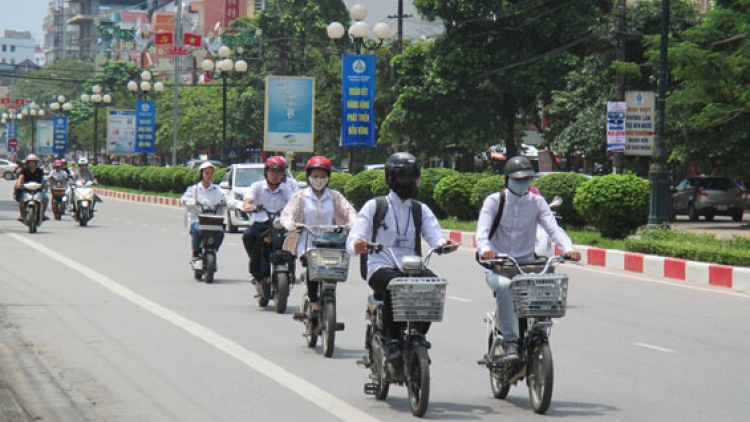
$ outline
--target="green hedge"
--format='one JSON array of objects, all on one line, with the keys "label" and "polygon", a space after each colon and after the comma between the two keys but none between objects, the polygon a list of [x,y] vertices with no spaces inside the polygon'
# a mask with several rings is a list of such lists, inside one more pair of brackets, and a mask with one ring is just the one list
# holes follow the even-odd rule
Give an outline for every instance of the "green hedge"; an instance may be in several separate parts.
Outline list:
[{"label": "green hedge", "polygon": [[672,231],[664,229],[652,229],[641,232],[640,236],[636,236],[625,239],[627,250],[646,254],[650,254],[725,265],[746,267],[750,267],[750,238],[738,237],[728,240],[720,240],[711,235],[701,235]]},{"label": "green hedge", "polygon": [[624,175],[614,174],[592,178],[579,186],[574,199],[574,207],[579,214],[583,215],[587,222],[597,228],[603,236],[611,238],[624,238],[633,233],[641,226],[647,223],[648,215],[649,193],[649,182],[630,173]]},{"label": "green hedge", "polygon": [[582,174],[567,172],[561,172],[546,175],[535,181],[534,185],[540,190],[540,194],[549,201],[555,196],[559,196],[563,199],[563,203],[554,210],[561,219],[563,225],[578,228],[584,227],[586,222],[585,218],[574,208],[574,200],[578,187],[590,179]]},{"label": "green hedge", "polygon": [[448,216],[448,212],[442,208],[434,198],[434,190],[436,185],[445,178],[459,173],[454,170],[445,168],[430,168],[428,169],[423,169],[421,173],[421,179],[418,191],[417,199],[428,205],[436,216],[441,219]]},{"label": "green hedge", "polygon": [[440,207],[447,212],[449,216],[455,217],[461,220],[474,220],[478,218],[479,210],[471,205],[471,195],[474,187],[482,176],[475,173],[458,173],[442,179],[435,187],[434,193],[433,197]]}]

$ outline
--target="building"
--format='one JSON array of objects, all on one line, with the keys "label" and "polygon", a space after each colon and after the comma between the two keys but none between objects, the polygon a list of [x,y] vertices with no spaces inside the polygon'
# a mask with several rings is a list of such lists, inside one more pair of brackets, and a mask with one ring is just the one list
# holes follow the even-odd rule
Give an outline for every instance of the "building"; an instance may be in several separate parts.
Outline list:
[{"label": "building", "polygon": [[4,30],[0,39],[0,64],[15,66],[27,61],[37,65],[36,48],[36,43],[32,36],[30,31]]}]

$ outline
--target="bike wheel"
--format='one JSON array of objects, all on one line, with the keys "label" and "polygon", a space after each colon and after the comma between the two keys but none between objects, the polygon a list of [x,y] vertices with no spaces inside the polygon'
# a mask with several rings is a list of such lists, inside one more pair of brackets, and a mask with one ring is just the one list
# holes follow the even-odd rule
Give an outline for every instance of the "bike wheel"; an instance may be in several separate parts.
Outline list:
[{"label": "bike wheel", "polygon": [[369,350],[371,361],[371,371],[372,375],[371,379],[376,380],[378,384],[374,395],[377,400],[385,400],[389,393],[389,388],[390,384],[386,382],[385,375],[385,357],[382,348],[371,343],[372,346],[370,352]]},{"label": "bike wheel", "polygon": [[211,284],[214,280],[214,276],[216,269],[216,257],[214,253],[206,252],[205,261],[205,279],[206,283]]},{"label": "bike wheel", "polygon": [[409,360],[409,375],[407,381],[408,397],[413,416],[422,417],[426,412],[429,402],[430,384],[429,363],[429,359],[426,347],[423,345],[418,345],[410,350],[408,358]]},{"label": "bike wheel", "polygon": [[274,299],[275,303],[275,309],[277,314],[282,314],[286,311],[287,305],[287,301],[289,294],[289,277],[288,273],[281,273],[276,273],[276,279],[277,285],[276,294]]},{"label": "bike wheel", "polygon": [[[304,321],[305,332],[305,336],[307,340],[307,346],[311,348],[315,347],[317,343],[317,335],[313,326],[309,318]],[[309,299],[306,293],[303,296],[302,303],[300,308],[300,312],[306,314],[304,315],[309,315],[310,303]]]},{"label": "bike wheel", "polygon": [[261,284],[259,286],[260,292],[259,290],[257,298],[258,300],[258,304],[260,307],[264,307],[268,305],[269,300],[270,296],[270,290],[271,290],[269,286],[270,280],[266,279],[260,279],[256,282]]},{"label": "bike wheel", "polygon": [[335,304],[332,300],[328,300],[323,304],[320,322],[322,326],[321,334],[322,338],[323,353],[325,357],[330,358],[333,353],[335,343],[336,321],[336,309]]},{"label": "bike wheel", "polygon": [[89,220],[89,212],[87,208],[81,208],[79,211],[79,227],[83,227],[87,226],[88,218]]},{"label": "bike wheel", "polygon": [[553,361],[550,347],[548,343],[542,343],[532,347],[529,354],[529,372],[527,380],[532,407],[537,414],[544,414],[547,410],[551,402],[554,380]]},{"label": "bike wheel", "polygon": [[[498,399],[505,399],[509,393],[510,385],[504,385],[502,377],[499,373],[499,369],[489,368],[490,381],[491,385],[491,389],[494,397]],[[497,346],[493,347],[494,337],[491,333],[488,340],[488,358],[493,362],[498,362],[503,356],[503,350],[499,347],[500,341]]]}]

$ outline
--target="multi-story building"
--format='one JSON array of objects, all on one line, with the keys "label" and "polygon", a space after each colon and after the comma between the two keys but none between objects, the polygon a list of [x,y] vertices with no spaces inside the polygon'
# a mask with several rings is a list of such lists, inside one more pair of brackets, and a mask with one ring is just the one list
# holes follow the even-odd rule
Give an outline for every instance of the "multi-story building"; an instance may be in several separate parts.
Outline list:
[{"label": "multi-story building", "polygon": [[37,65],[36,54],[36,43],[32,36],[30,31],[4,30],[3,35],[0,39],[0,63],[5,64],[14,65],[19,64],[27,60]]}]

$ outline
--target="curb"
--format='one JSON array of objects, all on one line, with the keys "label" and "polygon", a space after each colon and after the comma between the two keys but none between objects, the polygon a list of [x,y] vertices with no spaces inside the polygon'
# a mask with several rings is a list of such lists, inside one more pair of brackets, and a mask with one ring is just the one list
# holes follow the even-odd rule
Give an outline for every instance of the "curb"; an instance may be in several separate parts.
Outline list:
[{"label": "curb", "polygon": [[[721,287],[750,293],[750,268],[715,264],[616,250],[612,250],[579,245],[575,245],[582,254],[581,264],[666,278],[674,280],[694,282],[708,286]],[[150,195],[136,194],[96,188],[94,190],[99,196],[140,203],[181,207],[180,199]],[[444,236],[465,247],[476,248],[474,233],[452,230],[443,230]]]},{"label": "curb", "polygon": [[[745,292],[750,291],[750,268],[706,263],[639,253],[598,248],[580,245],[576,245],[582,256],[581,263],[586,265],[655,276],[681,281],[687,281],[710,286],[727,288]],[[446,237],[463,246],[477,248],[473,233],[450,230],[442,230]]]}]

